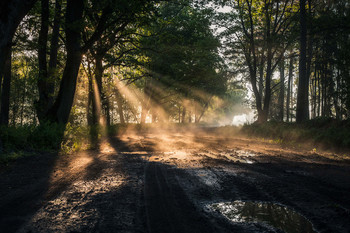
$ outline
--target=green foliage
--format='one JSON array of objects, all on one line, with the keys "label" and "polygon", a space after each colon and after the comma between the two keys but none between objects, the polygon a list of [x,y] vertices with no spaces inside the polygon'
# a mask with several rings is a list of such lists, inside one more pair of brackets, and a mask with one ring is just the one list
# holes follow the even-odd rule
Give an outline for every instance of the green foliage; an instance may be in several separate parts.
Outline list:
[{"label": "green foliage", "polygon": [[329,118],[317,118],[301,124],[291,123],[287,123],[272,121],[262,124],[255,123],[250,125],[245,125],[242,129],[242,131],[250,136],[256,136],[276,140],[283,143],[313,143],[327,148],[331,147],[336,148],[350,148],[350,121],[339,121]]},{"label": "green foliage", "polygon": [[4,127],[6,126],[0,126],[0,138],[3,148],[2,147],[3,152],[1,155],[0,162],[18,158],[29,153],[41,151],[59,151],[65,154],[74,152],[79,150],[88,142],[89,128],[76,125],[67,124],[66,128],[65,125],[45,123],[39,126],[29,125]]},{"label": "green foliage", "polygon": [[63,138],[60,145],[60,152],[64,154],[69,154],[80,150],[83,149],[84,145],[88,144],[89,127],[85,126],[77,125],[68,123],[66,126],[64,133]]},{"label": "green foliage", "polygon": [[0,154],[0,164],[7,164],[11,161],[21,158],[33,155],[33,153],[31,153],[25,152],[27,153],[20,151],[16,152],[13,152]]},{"label": "green foliage", "polygon": [[218,53],[218,49],[220,45],[219,40],[215,37],[210,29],[211,24],[210,19],[211,15],[210,11],[196,9],[188,5],[169,2],[161,5],[160,12],[160,17],[158,21],[152,24],[149,30],[155,33],[159,32],[156,37],[146,37],[142,42],[143,46],[152,49],[144,51],[149,58],[147,66],[151,71],[151,76],[158,82],[167,87],[169,87],[179,93],[183,93],[188,97],[198,98],[198,92],[203,92],[216,95],[225,92],[226,77],[220,72],[223,67],[222,61]]}]

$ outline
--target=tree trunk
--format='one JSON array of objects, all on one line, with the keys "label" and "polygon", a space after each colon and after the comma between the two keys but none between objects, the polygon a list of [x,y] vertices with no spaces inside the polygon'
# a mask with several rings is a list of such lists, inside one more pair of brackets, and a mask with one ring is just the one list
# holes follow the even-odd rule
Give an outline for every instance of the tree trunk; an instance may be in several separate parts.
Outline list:
[{"label": "tree trunk", "polygon": [[308,88],[309,80],[307,76],[306,58],[307,36],[307,24],[306,20],[305,1],[307,0],[300,0],[300,49],[299,72],[299,80],[298,89],[297,104],[296,121],[299,123],[308,120]]},{"label": "tree trunk", "polygon": [[55,7],[55,11],[54,22],[52,32],[51,44],[50,51],[49,71],[49,73],[50,77],[55,76],[57,64],[58,45],[59,39],[59,31],[61,22],[60,17],[61,19],[61,10],[62,0],[56,0]]},{"label": "tree trunk", "polygon": [[97,123],[101,123],[101,119],[103,118],[102,114],[103,102],[104,97],[102,91],[102,78],[104,70],[103,67],[102,60],[102,56],[97,56],[96,54],[95,59],[95,73],[94,71],[95,77],[94,75],[95,86],[93,81],[93,85],[94,95],[93,94],[95,106],[95,111],[92,113],[95,114],[95,118],[97,119]]},{"label": "tree trunk", "polygon": [[86,120],[87,118],[87,123],[90,127],[93,123],[92,115],[93,109],[92,111],[93,102],[92,104],[93,98],[92,81],[90,75],[88,78],[88,101],[86,113],[87,113],[86,118],[87,116]]},{"label": "tree trunk", "polygon": [[157,114],[156,111],[152,111],[152,123],[156,123],[157,118]]},{"label": "tree trunk", "polygon": [[266,33],[267,53],[267,61],[266,74],[265,87],[264,104],[263,109],[260,113],[260,122],[265,122],[268,120],[268,116],[271,98],[271,80],[273,71],[272,64],[273,55],[272,52],[272,46],[273,42],[271,36],[271,20],[268,13],[269,4],[266,4],[265,6],[266,14],[265,12],[267,26],[266,27]]},{"label": "tree trunk", "polygon": [[[123,101],[122,97],[120,93],[118,93],[116,97],[117,97],[117,103],[118,111],[120,122],[121,124],[125,124],[125,120],[123,110]],[[145,122],[146,113],[144,111],[144,107],[142,107],[141,119],[141,123],[144,124]]]},{"label": "tree trunk", "polygon": [[272,53],[270,45],[269,44],[267,59],[266,79],[265,86],[264,104],[263,109],[260,113],[260,116],[258,116],[259,122],[262,123],[266,122],[268,120],[268,116],[270,104],[271,96],[271,86],[272,68]]},{"label": "tree trunk", "polygon": [[183,106],[182,113],[182,118],[181,123],[185,123],[186,115],[186,108],[187,107]]},{"label": "tree trunk", "polygon": [[0,119],[0,125],[8,125],[9,121],[9,111],[11,82],[11,49],[9,49],[10,53],[7,53],[7,58],[5,64],[4,74],[3,83],[3,90],[1,94],[1,100]]},{"label": "tree trunk", "polygon": [[286,112],[287,122],[291,121],[290,120],[290,109],[291,97],[292,87],[293,81],[292,83],[293,77],[293,72],[294,66],[293,68],[294,62],[294,58],[292,57],[291,56],[289,65],[288,82],[287,99],[286,108]]},{"label": "tree trunk", "polygon": [[320,71],[318,71],[317,80],[317,87],[318,93],[317,100],[318,104],[317,109],[317,116],[320,117],[321,111],[320,113],[321,109],[321,103],[322,105],[321,100],[321,86]]},{"label": "tree trunk", "polygon": [[316,67],[316,66],[315,64],[314,71],[314,75],[313,90],[313,118],[316,118],[317,114],[316,110],[317,108],[317,72],[318,74]]},{"label": "tree trunk", "polygon": [[260,87],[258,90],[256,83],[257,84],[256,76],[256,72],[255,71],[250,69],[249,74],[250,72],[250,81],[252,85],[253,92],[255,97],[256,107],[258,114],[258,118],[257,122],[262,123],[264,122],[264,117],[262,117],[262,99],[260,94],[259,91]]},{"label": "tree trunk", "polygon": [[[310,22],[307,22],[306,29],[308,32],[308,37],[306,38],[307,42],[307,50],[306,65],[306,69],[307,87],[307,91],[308,91],[306,100],[307,112],[306,110],[307,115],[307,119],[311,118],[310,117],[309,104],[310,106],[309,99],[309,87],[311,72],[312,63],[313,47],[313,35],[311,31],[312,27],[312,20],[308,21]],[[308,0],[308,14],[310,18],[312,17],[312,9],[311,0]]]},{"label": "tree trunk", "polygon": [[37,115],[40,122],[41,123],[44,121],[47,109],[49,108],[48,104],[49,100],[49,96],[47,84],[48,80],[47,63],[47,43],[48,37],[49,15],[49,0],[41,0],[41,26],[39,34],[38,45],[38,59],[39,75],[37,84],[39,92],[39,99],[36,105]]},{"label": "tree trunk", "polygon": [[39,121],[42,122],[47,120],[46,118],[47,112],[52,106],[54,102],[54,96],[56,76],[58,45],[60,23],[61,9],[61,0],[56,0],[55,9],[54,23],[52,32],[50,54],[50,59],[47,67],[47,43],[48,39],[49,17],[49,0],[41,0],[41,27],[39,35],[39,48],[38,52],[39,66],[39,77],[38,81],[39,99],[36,105],[37,113]]},{"label": "tree trunk", "polygon": [[89,85],[88,102],[88,123],[89,126],[96,125],[97,125],[98,121],[97,115],[96,112],[97,112],[96,105],[97,107],[96,99],[94,96],[93,78],[93,77],[90,71],[91,76],[89,78]]},{"label": "tree trunk", "polygon": [[268,111],[267,113],[266,109],[263,109],[259,111],[258,109],[258,123],[263,123],[267,122],[268,116]]},{"label": "tree trunk", "polygon": [[22,100],[21,107],[21,123],[20,121],[21,126],[23,126],[24,114],[24,109],[26,97],[27,95],[26,91],[27,81],[26,83],[27,77],[27,73],[25,73],[24,80],[24,85],[22,91],[22,98],[21,102]]},{"label": "tree trunk", "polygon": [[336,87],[334,99],[334,104],[336,111],[336,119],[338,120],[342,120],[342,115],[341,110],[342,108],[341,101],[338,100],[342,97],[340,97],[340,81],[341,77],[340,74],[340,70],[338,70],[336,78]]},{"label": "tree trunk", "polygon": [[[81,35],[80,36],[81,29],[75,25],[81,25],[84,6],[84,0],[67,0],[66,19],[66,44],[67,56],[66,65],[63,74],[58,95],[54,104],[50,109],[48,113],[48,117],[51,121],[59,123],[66,124],[68,120],[71,108],[73,103],[79,69],[82,57],[82,53],[80,45]],[[72,27],[73,24],[75,27]]]},{"label": "tree trunk", "polygon": [[279,110],[278,119],[279,121],[283,122],[284,116],[284,101],[285,83],[284,85],[285,80],[285,76],[284,69],[285,69],[284,64],[284,59],[282,59],[279,69],[280,71],[280,89],[278,101]]},{"label": "tree trunk", "polygon": [[145,106],[144,104],[142,107],[141,113],[141,117],[140,122],[141,124],[145,124],[146,123],[146,119],[147,111],[148,111]]},{"label": "tree trunk", "polygon": [[109,126],[111,125],[111,121],[110,108],[110,104],[108,99],[106,97],[105,102],[105,109],[106,121],[106,125]]},{"label": "tree trunk", "polygon": [[263,100],[263,95],[264,83],[263,85],[264,81],[264,64],[263,61],[259,68],[259,93],[260,96]]}]

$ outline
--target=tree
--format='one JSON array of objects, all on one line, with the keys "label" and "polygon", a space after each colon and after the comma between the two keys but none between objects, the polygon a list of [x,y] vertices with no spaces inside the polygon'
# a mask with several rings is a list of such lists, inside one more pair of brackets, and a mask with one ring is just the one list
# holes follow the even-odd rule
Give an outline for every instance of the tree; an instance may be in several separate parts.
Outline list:
[{"label": "tree", "polygon": [[295,17],[297,13],[293,0],[279,1],[265,1],[236,0],[230,6],[234,8],[231,12],[222,14],[220,18],[224,19],[225,31],[221,34],[226,40],[226,55],[232,59],[240,59],[244,61],[243,65],[246,69],[245,72],[248,73],[249,79],[255,98],[255,104],[258,114],[258,122],[263,122],[267,121],[270,106],[272,90],[271,82],[275,69],[281,61],[287,49],[291,46],[295,39],[294,28],[296,26]]},{"label": "tree", "polygon": [[38,88],[39,92],[39,98],[36,104],[36,109],[38,118],[40,122],[46,121],[45,117],[48,111],[52,106],[54,101],[54,97],[55,85],[57,79],[56,74],[58,48],[59,36],[59,32],[61,21],[61,10],[62,0],[55,0],[55,10],[52,31],[50,47],[50,59],[47,63],[47,57],[48,51],[47,45],[48,41],[49,19],[49,0],[41,0],[41,26],[39,34],[38,43],[38,61],[39,75],[37,83]]},{"label": "tree", "polygon": [[284,116],[284,106],[285,88],[285,62],[283,57],[279,66],[280,78],[280,88],[278,100],[278,109],[279,107],[278,120],[282,122],[283,122]]},{"label": "tree", "polygon": [[[2,1],[0,5],[0,93],[2,93],[1,97],[0,102],[3,106],[0,115],[1,117],[0,124],[7,124],[8,120],[8,103],[9,95],[10,79],[9,71],[12,68],[5,65],[9,63],[9,58],[11,57],[11,53],[12,41],[16,30],[21,21],[34,5],[37,0],[8,0],[6,1]],[[3,87],[2,83],[6,84]],[[5,72],[7,73],[5,78]]]},{"label": "tree", "polygon": [[[54,103],[47,113],[46,118],[50,121],[65,124],[67,123],[70,111],[72,107],[75,91],[78,73],[82,57],[94,44],[98,40],[102,37],[109,27],[121,26],[124,21],[133,21],[138,14],[147,14],[147,10],[153,7],[154,2],[149,2],[129,1],[121,2],[109,1],[105,2],[93,1],[88,5],[82,0],[72,1],[74,0],[67,0],[65,29],[66,43],[67,59],[58,94]],[[91,22],[97,22],[97,25],[89,25],[89,27],[85,27],[83,18],[83,14],[86,14],[95,19],[97,19]],[[93,31],[89,29],[93,27]]]},{"label": "tree", "polygon": [[[218,54],[219,41],[214,36],[210,28],[210,12],[192,7],[190,3],[185,1],[183,4],[171,3],[164,3],[160,9],[160,19],[154,23],[150,29],[151,33],[158,35],[153,37],[145,37],[142,43],[144,48],[150,48],[144,51],[149,60],[145,65],[151,77],[148,81],[144,91],[150,102],[152,106],[152,117],[161,121],[168,117],[168,110],[171,106],[167,105],[173,98],[177,98],[176,105],[181,107],[181,117],[179,117],[183,123],[192,121],[193,113],[202,111],[207,109],[212,96],[225,93],[226,87],[226,76],[221,72],[223,68],[221,59]],[[203,113],[198,113],[194,121],[199,121]],[[147,112],[150,106],[145,105],[144,107]],[[166,116],[162,116],[161,111],[166,112]],[[197,107],[195,111],[195,104]]]},{"label": "tree", "polygon": [[299,123],[309,119],[309,115],[308,96],[309,78],[307,75],[307,62],[306,58],[307,48],[307,34],[306,11],[306,0],[300,0],[300,47],[299,70],[299,82],[298,87],[297,104],[296,121]]}]

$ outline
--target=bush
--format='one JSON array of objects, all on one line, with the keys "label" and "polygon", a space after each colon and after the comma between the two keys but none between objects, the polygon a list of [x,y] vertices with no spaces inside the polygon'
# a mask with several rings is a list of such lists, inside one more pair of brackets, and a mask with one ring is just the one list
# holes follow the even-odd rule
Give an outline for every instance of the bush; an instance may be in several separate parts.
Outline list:
[{"label": "bush", "polygon": [[64,153],[70,153],[79,150],[83,144],[87,142],[89,133],[89,128],[69,124],[65,125],[44,123],[39,126],[30,125],[13,127],[15,126],[6,127],[1,125],[0,129],[0,140],[2,143],[2,154],[9,154],[34,151],[56,151],[60,150]]}]

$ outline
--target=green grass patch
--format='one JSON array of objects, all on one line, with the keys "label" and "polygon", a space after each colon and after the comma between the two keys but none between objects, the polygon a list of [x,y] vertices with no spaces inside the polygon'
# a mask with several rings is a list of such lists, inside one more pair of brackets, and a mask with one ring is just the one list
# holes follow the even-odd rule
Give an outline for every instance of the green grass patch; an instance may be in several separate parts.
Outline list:
[{"label": "green grass patch", "polygon": [[42,152],[51,152],[58,151],[65,154],[74,152],[80,150],[88,140],[89,131],[88,127],[75,126],[70,124],[64,126],[57,124],[43,124],[39,126],[30,125],[20,126],[12,126],[8,127],[2,126],[0,128],[0,163],[5,163],[25,156]]}]

